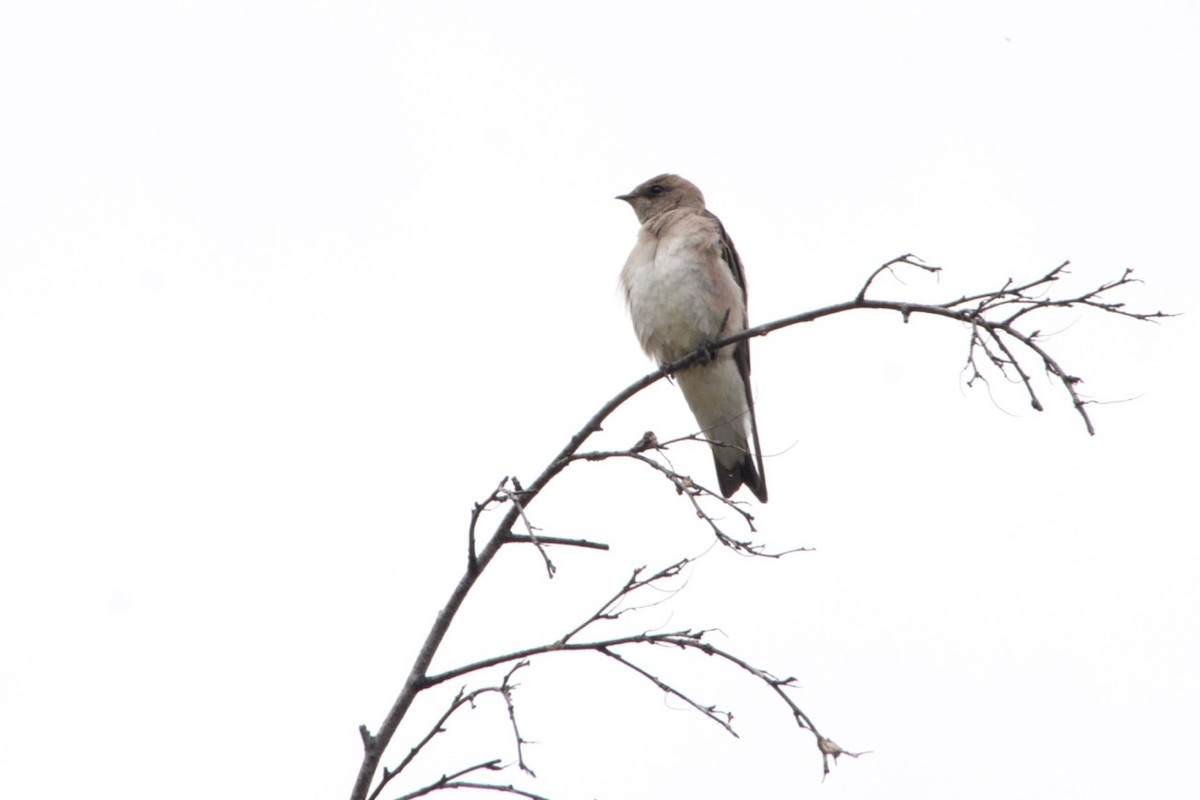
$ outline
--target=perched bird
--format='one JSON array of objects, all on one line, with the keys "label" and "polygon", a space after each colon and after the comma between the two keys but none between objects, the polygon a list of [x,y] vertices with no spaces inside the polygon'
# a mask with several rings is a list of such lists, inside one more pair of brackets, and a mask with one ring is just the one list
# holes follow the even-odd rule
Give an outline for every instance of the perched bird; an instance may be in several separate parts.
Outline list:
[{"label": "perched bird", "polygon": [[[644,182],[629,193],[616,197],[630,203],[642,227],[621,274],[621,282],[637,337],[646,353],[661,364],[668,364],[724,336],[747,329],[746,285],[742,265],[732,242],[719,219],[705,208],[704,196],[696,186],[675,174],[663,174]],[[745,484],[762,503],[768,498],[750,385],[749,341],[716,351],[710,361],[701,361],[677,373],[675,377],[705,437],[711,444],[721,491],[727,499]]]}]

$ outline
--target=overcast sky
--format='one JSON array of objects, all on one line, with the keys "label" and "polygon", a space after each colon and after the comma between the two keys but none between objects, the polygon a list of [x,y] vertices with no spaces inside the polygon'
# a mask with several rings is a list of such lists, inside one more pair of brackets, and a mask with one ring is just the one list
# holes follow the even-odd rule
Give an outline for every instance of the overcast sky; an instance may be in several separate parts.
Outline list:
[{"label": "overcast sky", "polygon": [[[588,615],[634,568],[702,554],[675,595],[612,630],[718,627],[717,643],[799,683],[795,698],[828,737],[869,756],[843,761],[824,783],[814,742],[762,688],[706,659],[630,653],[705,701],[733,711],[738,739],[599,656],[553,654],[522,672],[516,708],[536,778],[500,776],[553,799],[690,797],[961,798],[1196,797],[1200,666],[1196,427],[1200,237],[1200,6],[1186,2],[839,3],[786,9],[780,3],[676,3],[137,2],[8,4],[0,14],[0,728],[0,797],[347,797],[362,753],[357,725],[377,728],[428,628],[462,569],[468,511],[508,474],[530,481],[603,401],[653,367],[639,351],[616,285],[638,223],[617,195],[661,171],[679,172],[701,187],[745,261],[753,323],[849,299],[878,263],[910,251],[945,270],[881,278],[875,296],[938,302],[1073,263],[1067,289],[1087,289],[1132,267],[1143,281],[1120,295],[1132,308],[1187,312],[1159,326],[1069,311],[1034,325],[1093,400],[1091,438],[1060,388],[1036,375],[1044,413],[1003,380],[965,388],[966,331],[949,321],[858,311],[754,341],[754,380],[772,501],[755,509],[760,542],[816,550],[773,562],[724,552],[665,481],[631,463],[574,467],[529,510],[545,534],[604,540],[611,552],[556,551],[552,582],[535,550],[510,547],[485,574],[434,665],[439,668],[556,639]],[[412,783],[489,758],[514,759],[506,712],[494,698],[463,714],[416,764]],[[669,439],[694,424],[676,387],[661,383],[617,412],[595,446],[628,447],[647,429]],[[386,761],[394,766],[435,719],[457,684],[418,702]],[[680,471],[714,482],[706,448],[677,446],[669,454]]]}]

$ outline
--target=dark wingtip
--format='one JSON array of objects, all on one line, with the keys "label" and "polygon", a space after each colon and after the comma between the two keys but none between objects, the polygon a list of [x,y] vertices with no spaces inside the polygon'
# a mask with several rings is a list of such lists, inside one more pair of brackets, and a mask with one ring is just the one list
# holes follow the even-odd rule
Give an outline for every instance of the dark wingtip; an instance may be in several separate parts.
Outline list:
[{"label": "dark wingtip", "polygon": [[743,481],[740,469],[737,470],[724,468],[718,461],[716,468],[720,489],[724,498],[730,498],[737,490],[742,485]]},{"label": "dark wingtip", "polygon": [[768,495],[764,477],[757,472],[753,458],[748,455],[739,465],[732,468],[726,468],[714,459],[720,489],[724,498],[730,498],[741,486],[745,485],[761,503],[767,503]]},{"label": "dark wingtip", "polygon": [[764,476],[760,475],[755,468],[754,461],[748,456],[741,466],[742,480],[761,503],[766,504],[768,500],[768,494]]}]

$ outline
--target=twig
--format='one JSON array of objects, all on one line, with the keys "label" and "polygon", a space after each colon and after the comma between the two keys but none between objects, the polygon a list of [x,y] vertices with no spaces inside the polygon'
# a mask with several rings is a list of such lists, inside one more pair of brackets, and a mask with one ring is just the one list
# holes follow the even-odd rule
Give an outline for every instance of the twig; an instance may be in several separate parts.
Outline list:
[{"label": "twig", "polygon": [[720,710],[711,705],[702,705],[683,692],[608,648],[600,647],[598,651],[645,678],[654,684],[665,693],[675,696],[692,707],[707,718],[714,721],[735,737],[739,737],[732,725],[732,713]]},{"label": "twig", "polygon": [[903,264],[916,267],[934,274],[940,272],[942,268],[925,264],[916,256],[910,253],[892,259],[878,267],[866,280],[856,297],[857,302],[863,302],[867,292],[877,277],[885,271],[894,273],[893,267]]},{"label": "twig", "polygon": [[500,691],[505,701],[516,744],[517,762],[520,770],[536,778],[536,774],[528,765],[524,757],[524,745],[530,743],[521,736],[517,723],[512,693],[517,686],[511,683],[511,678],[516,671],[528,665],[529,660],[521,660],[516,663],[505,676],[501,685]]},{"label": "twig", "polygon": [[[523,660],[516,663],[507,673],[499,685],[483,687],[467,693],[464,689],[460,689],[441,716],[405,757],[395,769],[382,768],[382,778],[370,795],[370,800],[376,800],[389,782],[407,768],[427,745],[438,735],[446,732],[449,719],[459,710],[465,706],[474,708],[476,699],[485,694],[494,693],[500,694],[506,703],[516,739],[516,749],[519,763],[524,771],[534,774],[525,764],[523,756],[523,745],[527,743],[518,733],[512,696],[512,690],[517,687],[510,681],[516,671],[528,665],[528,661]],[[499,759],[470,767],[449,777],[452,779],[481,768],[501,769]],[[443,780],[449,779],[443,775]]]},{"label": "twig", "polygon": [[503,768],[499,760],[486,761],[443,776],[436,781],[412,792],[402,796],[396,800],[412,800],[443,789],[470,788],[490,789],[514,794],[535,800],[548,800],[541,796],[517,789],[510,785],[491,784],[462,781],[458,779],[473,772],[481,770],[497,771]]},{"label": "twig", "polygon": [[525,790],[519,789],[510,784],[506,785],[454,780],[444,776],[441,780],[410,794],[405,795],[397,800],[412,800],[417,797],[424,796],[436,790],[466,788],[488,790],[515,795],[533,800],[550,800],[545,797]]},{"label": "twig", "polygon": [[[976,372],[970,380],[985,380],[974,357],[977,347],[1005,374],[1014,369],[1037,410],[1042,407],[1020,358],[1024,350],[1040,359],[1047,376],[1062,384],[1090,434],[1095,432],[1084,401],[1076,389],[1082,379],[1068,372],[1040,343],[1037,331],[1030,333],[1016,327],[1036,312],[1057,308],[1087,308],[1144,322],[1173,316],[1161,311],[1135,313],[1109,295],[1135,281],[1131,271],[1078,295],[1054,298],[1048,290],[1066,274],[1067,261],[1034,280],[1019,284],[1009,279],[1001,288],[938,304],[925,304],[869,299],[866,295],[879,275],[902,265],[937,274],[941,268],[927,265],[910,253],[890,260],[873,271],[853,300],[786,317],[724,336],[632,383],[601,406],[571,438],[526,489],[513,479],[514,491],[507,490],[503,480],[487,499],[473,507],[469,529],[467,569],[436,618],[397,698],[375,734],[360,725],[364,754],[351,796],[352,800],[367,799],[376,770],[402,719],[419,692],[455,674],[539,653],[643,643],[669,644],[669,635],[645,635],[584,645],[566,641],[528,650],[437,676],[426,675],[433,657],[467,595],[504,544],[527,541],[537,545],[552,575],[554,568],[542,546],[551,540],[536,535],[525,511],[547,485],[568,465],[582,459],[579,450],[617,408],[651,385],[725,348],[781,329],[849,311],[867,309],[898,312],[905,322],[915,314],[948,318],[970,326],[972,338],[967,365]],[[699,507],[698,498],[714,494],[652,458],[638,458],[669,478],[727,546],[760,555],[752,545],[724,536],[712,518]],[[477,550],[476,526],[483,511],[508,500],[514,501],[482,548]],[[438,789],[474,785],[457,779],[464,773],[458,773],[407,797],[415,797]],[[646,437],[634,449],[614,452],[610,457],[636,457],[657,445]],[[823,755],[852,755],[818,734]],[[537,798],[532,794],[497,785],[475,786]],[[519,519],[525,524],[528,535],[513,534]],[[751,517],[737,505],[731,505],[752,528]],[[589,547],[582,539],[554,542]],[[1015,350],[1006,338],[1021,345]]]},{"label": "twig", "polygon": [[477,502],[473,505],[468,532],[468,560],[470,569],[474,571],[478,569],[476,549],[476,525],[482,513],[492,504],[503,502],[504,494],[504,488],[509,480],[508,476],[504,476],[489,497],[481,503]]},{"label": "twig", "polygon": [[[515,492],[511,491],[505,493],[507,498],[511,500],[527,532],[523,539],[535,545],[545,564],[548,578],[552,579],[556,573],[556,569],[540,539],[534,531],[538,530],[531,524],[526,514],[524,506],[518,496],[524,491],[518,482],[514,479]],[[509,541],[513,540],[510,534]]]},{"label": "twig", "polygon": [[510,534],[507,540],[510,543],[528,543],[532,544],[569,546],[606,551],[610,549],[609,544],[582,539],[578,539],[550,536],[540,536],[534,537],[521,534]]},{"label": "twig", "polygon": [[646,568],[644,566],[634,569],[626,583],[586,620],[557,641],[560,646],[566,643],[595,622],[616,620],[621,616],[631,611],[646,607],[642,606],[627,607],[620,610],[617,609],[630,596],[641,588],[648,587],[679,576],[683,570],[691,561],[686,557],[659,570],[647,578],[640,577]]}]

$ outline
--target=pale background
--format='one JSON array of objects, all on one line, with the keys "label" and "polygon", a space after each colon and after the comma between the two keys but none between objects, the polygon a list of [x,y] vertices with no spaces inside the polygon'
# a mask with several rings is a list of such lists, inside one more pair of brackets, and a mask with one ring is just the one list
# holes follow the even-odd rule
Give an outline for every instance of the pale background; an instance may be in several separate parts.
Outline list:
[{"label": "pale background", "polygon": [[[432,617],[461,570],[468,509],[508,473],[530,480],[602,401],[646,371],[615,286],[637,222],[615,195],[664,170],[698,183],[742,250],[755,322],[850,298],[873,266],[908,250],[947,268],[939,281],[917,273],[879,282],[880,297],[941,300],[1039,274],[1069,257],[1079,289],[1134,269],[1147,282],[1122,295],[1134,307],[1195,313],[1200,279],[1200,6],[1189,2],[846,3],[786,9],[783,4],[242,2],[7,4],[0,19],[0,797],[346,797],[361,754],[356,725],[378,726]],[[735,715],[738,740],[598,657],[553,655],[522,673],[517,709],[538,779],[521,785],[550,797],[1105,798],[1199,796],[1200,642],[1196,492],[1198,328],[1189,314],[1158,326],[1070,313],[1049,322],[1053,348],[1094,399],[1130,401],[1091,407],[1099,434],[1090,439],[1060,391],[1039,383],[1048,411],[1037,415],[1014,386],[961,387],[965,332],[947,322],[859,312],[756,340],[753,361],[772,502],[756,512],[764,542],[818,549],[782,562],[752,561],[714,550],[692,569],[685,589],[631,627],[719,626],[718,642],[800,682],[797,699],[829,737],[872,756],[843,762],[823,785],[815,747],[763,690],[702,658],[645,663]],[[447,643],[440,667],[558,637],[636,567],[704,552],[712,538],[663,481],[631,465],[586,466],[567,476],[533,508],[544,533],[609,541],[611,553],[559,552],[552,583],[533,550],[514,548],[495,562]],[[513,752],[502,707],[493,700],[462,716],[420,763],[419,778]],[[664,437],[689,433],[691,420],[676,389],[663,383],[617,414],[598,444],[628,446],[647,428]],[[388,760],[395,764],[446,699],[422,700]],[[672,450],[677,467],[712,482],[709,455],[698,447]]]}]

